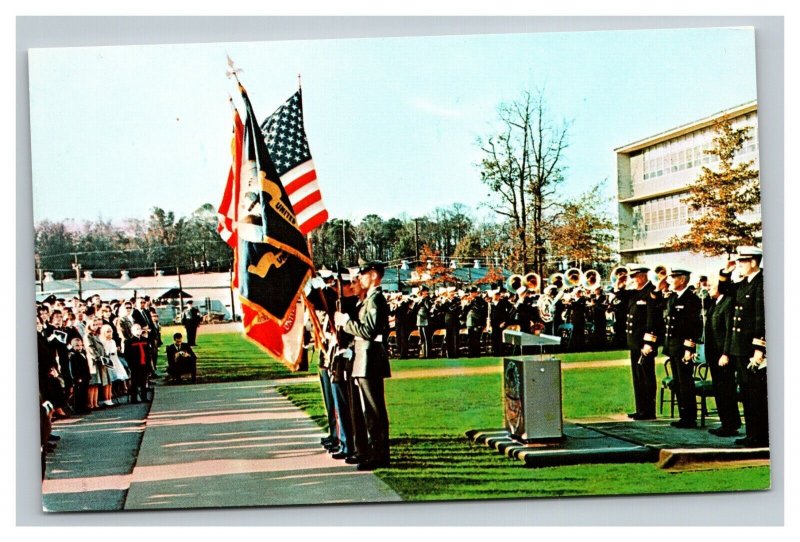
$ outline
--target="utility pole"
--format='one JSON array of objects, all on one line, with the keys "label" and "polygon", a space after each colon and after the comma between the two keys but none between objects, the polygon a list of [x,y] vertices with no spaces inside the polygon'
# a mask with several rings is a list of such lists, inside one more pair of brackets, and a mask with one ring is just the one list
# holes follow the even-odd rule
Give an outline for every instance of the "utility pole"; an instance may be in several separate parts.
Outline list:
[{"label": "utility pole", "polygon": [[180,313],[182,314],[184,310],[182,284],[180,271],[179,266],[176,265],[176,272],[178,281],[179,289],[179,303]]},{"label": "utility pole", "polygon": [[232,288],[233,280],[233,262],[231,259],[230,264],[230,280],[231,286],[230,290],[231,298],[231,309],[232,321],[235,322],[236,320],[236,315],[234,302],[235,300],[233,286]]},{"label": "utility pole", "polygon": [[419,262],[419,237],[418,218],[414,218],[415,228],[415,251],[416,261]]},{"label": "utility pole", "polygon": [[344,219],[342,221],[342,236],[343,244],[342,257],[342,261],[345,262],[347,261],[346,256],[346,223]]},{"label": "utility pole", "polygon": [[78,297],[82,299],[82,293],[81,270],[81,266],[78,262],[77,253],[74,253],[74,261],[72,265],[73,269],[76,271],[76,275],[78,288]]}]

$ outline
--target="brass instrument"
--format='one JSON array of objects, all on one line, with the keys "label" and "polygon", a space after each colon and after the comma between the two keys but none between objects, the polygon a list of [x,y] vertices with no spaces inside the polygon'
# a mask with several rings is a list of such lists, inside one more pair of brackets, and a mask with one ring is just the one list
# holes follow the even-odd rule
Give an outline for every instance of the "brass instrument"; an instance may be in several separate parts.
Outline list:
[{"label": "brass instrument", "polygon": [[565,276],[561,273],[554,273],[549,277],[548,282],[549,285],[554,286],[559,290],[563,290],[566,285],[567,285]]},{"label": "brass instrument", "polygon": [[599,272],[593,269],[590,269],[583,274],[583,286],[591,292],[602,286],[602,278]]},{"label": "brass instrument", "polygon": [[539,275],[535,272],[531,272],[526,274],[524,278],[524,284],[529,290],[533,290],[535,293],[539,293],[541,289],[541,279]]},{"label": "brass instrument", "polygon": [[510,291],[508,292],[517,293],[525,284],[525,279],[522,275],[514,274],[509,277],[506,282],[506,288]]},{"label": "brass instrument", "polygon": [[648,277],[653,284],[659,289],[666,287],[666,282],[668,274],[668,268],[662,264],[658,264],[648,273]]},{"label": "brass instrument", "polygon": [[576,268],[572,268],[566,271],[565,276],[567,285],[571,287],[575,287],[580,286],[583,281],[583,274],[580,269]]}]

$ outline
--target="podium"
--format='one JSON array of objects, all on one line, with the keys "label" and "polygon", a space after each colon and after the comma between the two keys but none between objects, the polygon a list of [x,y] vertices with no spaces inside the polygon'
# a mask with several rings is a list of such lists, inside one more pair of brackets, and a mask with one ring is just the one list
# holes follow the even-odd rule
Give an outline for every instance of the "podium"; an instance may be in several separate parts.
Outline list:
[{"label": "podium", "polygon": [[[563,438],[561,378],[560,360],[551,357],[545,358],[541,352],[538,356],[517,356],[504,358],[503,381],[504,425],[512,437],[524,443],[557,440]],[[503,338],[504,342],[520,346],[537,346],[541,347],[560,344],[560,338],[548,335],[534,335],[517,331],[504,331]]]}]

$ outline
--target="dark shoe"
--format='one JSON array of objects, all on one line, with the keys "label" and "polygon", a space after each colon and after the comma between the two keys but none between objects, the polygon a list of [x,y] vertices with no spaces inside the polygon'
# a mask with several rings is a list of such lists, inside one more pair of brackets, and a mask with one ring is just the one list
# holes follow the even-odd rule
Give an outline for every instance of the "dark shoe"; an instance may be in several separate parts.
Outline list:
[{"label": "dark shoe", "polygon": [[650,421],[655,420],[657,419],[655,415],[654,414],[652,415],[639,415],[635,418],[634,419],[638,421]]},{"label": "dark shoe", "polygon": [[346,458],[350,457],[350,455],[343,452],[339,452],[332,454],[332,458],[338,460],[348,459]]},{"label": "dark shoe", "polygon": [[61,436],[56,434],[51,433],[48,438],[48,441],[52,442],[56,442],[60,440],[61,438]]},{"label": "dark shoe", "polygon": [[678,428],[697,428],[697,426],[696,422],[692,422],[684,421],[680,420],[680,421],[671,422],[671,426]]},{"label": "dark shoe", "polygon": [[44,445],[44,448],[45,452],[50,453],[54,452],[56,450],[56,446],[53,442],[49,442]]},{"label": "dark shoe", "polygon": [[632,413],[628,413],[627,416],[628,418],[633,419],[637,419],[639,415],[638,412],[634,412]]},{"label": "dark shoe", "polygon": [[734,440],[734,445],[748,447],[752,444],[753,440],[749,437],[745,437]]},{"label": "dark shoe", "polygon": [[377,464],[374,462],[370,461],[366,461],[357,464],[357,470],[360,471],[371,471],[377,468]]},{"label": "dark shoe", "polygon": [[345,459],[345,463],[349,464],[356,465],[362,462],[361,459],[354,455],[353,455],[351,456],[350,456]]}]

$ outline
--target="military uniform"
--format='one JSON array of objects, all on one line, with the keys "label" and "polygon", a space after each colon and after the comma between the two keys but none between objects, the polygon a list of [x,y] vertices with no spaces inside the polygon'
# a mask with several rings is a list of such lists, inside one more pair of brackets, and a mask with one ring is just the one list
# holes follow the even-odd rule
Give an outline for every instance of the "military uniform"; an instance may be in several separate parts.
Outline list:
[{"label": "military uniform", "polygon": [[[726,338],[724,352],[736,365],[742,397],[747,438],[741,443],[750,446],[768,446],[767,368],[765,364],[757,368],[751,366],[750,361],[757,349],[766,355],[763,277],[763,269],[737,283],[732,283],[730,273],[722,272],[719,279],[719,292],[731,297],[733,307],[729,333]],[[750,253],[740,253],[739,259],[745,259]]]},{"label": "military uniform", "polygon": [[497,356],[503,355],[503,347],[502,334],[503,330],[511,319],[511,314],[513,307],[506,297],[500,297],[500,299],[491,303],[489,317],[492,340],[492,355]]},{"label": "military uniform", "polygon": [[444,313],[444,324],[446,332],[445,338],[446,342],[446,354],[448,358],[459,358],[459,351],[458,340],[459,336],[461,315],[461,303],[459,298],[453,297],[445,302],[443,307]]},{"label": "military uniform", "polygon": [[[469,352],[469,357],[478,357],[481,353],[481,340],[482,334],[486,326],[488,314],[488,308],[486,302],[479,294],[468,303],[466,309],[466,324],[468,332]],[[472,293],[477,293],[477,289],[473,289]]]},{"label": "military uniform", "polygon": [[[636,412],[631,416],[635,419],[655,419],[656,386],[655,369],[655,361],[660,331],[663,326],[661,297],[651,282],[647,282],[640,290],[619,290],[614,293],[626,303],[626,343],[630,352],[630,356]],[[654,349],[650,355],[644,356],[641,351],[646,343]],[[647,272],[648,268],[632,268],[630,274],[637,272]]]},{"label": "military uniform", "polygon": [[[430,296],[425,296],[418,301],[415,307],[417,311],[416,316],[416,324],[419,333],[420,349],[419,358],[430,358],[431,338],[430,320],[432,316],[432,312],[433,302]],[[428,291],[426,288],[422,291]]]},{"label": "military uniform", "polygon": [[[385,342],[388,335],[389,323],[389,307],[379,285],[370,289],[365,298],[359,305],[358,320],[348,319],[343,327],[344,331],[355,337],[355,356],[353,366],[353,375],[359,388],[364,412],[368,442],[368,451],[364,455],[359,449],[358,454],[364,465],[371,467],[389,465],[389,423],[384,394],[384,379],[391,376],[390,364]],[[362,273],[375,268],[366,266],[361,269]]]},{"label": "military uniform", "polygon": [[738,405],[735,364],[731,362],[724,366],[719,366],[719,360],[724,350],[727,337],[731,330],[732,311],[733,307],[731,298],[727,296],[722,296],[713,301],[706,314],[704,340],[705,360],[710,370],[713,385],[715,400],[721,424],[718,428],[709,431],[720,436],[731,436],[737,434],[741,424],[741,420]]},{"label": "military uniform", "polygon": [[[665,326],[663,352],[668,357],[675,384],[674,391],[677,392],[680,420],[673,425],[680,427],[696,427],[697,410],[694,383],[694,359],[684,360],[686,353],[694,354],[703,330],[702,313],[702,305],[700,300],[688,286],[679,292],[672,292],[666,301],[665,316]],[[688,282],[688,271],[685,275]],[[673,274],[680,274],[673,270]]]}]

